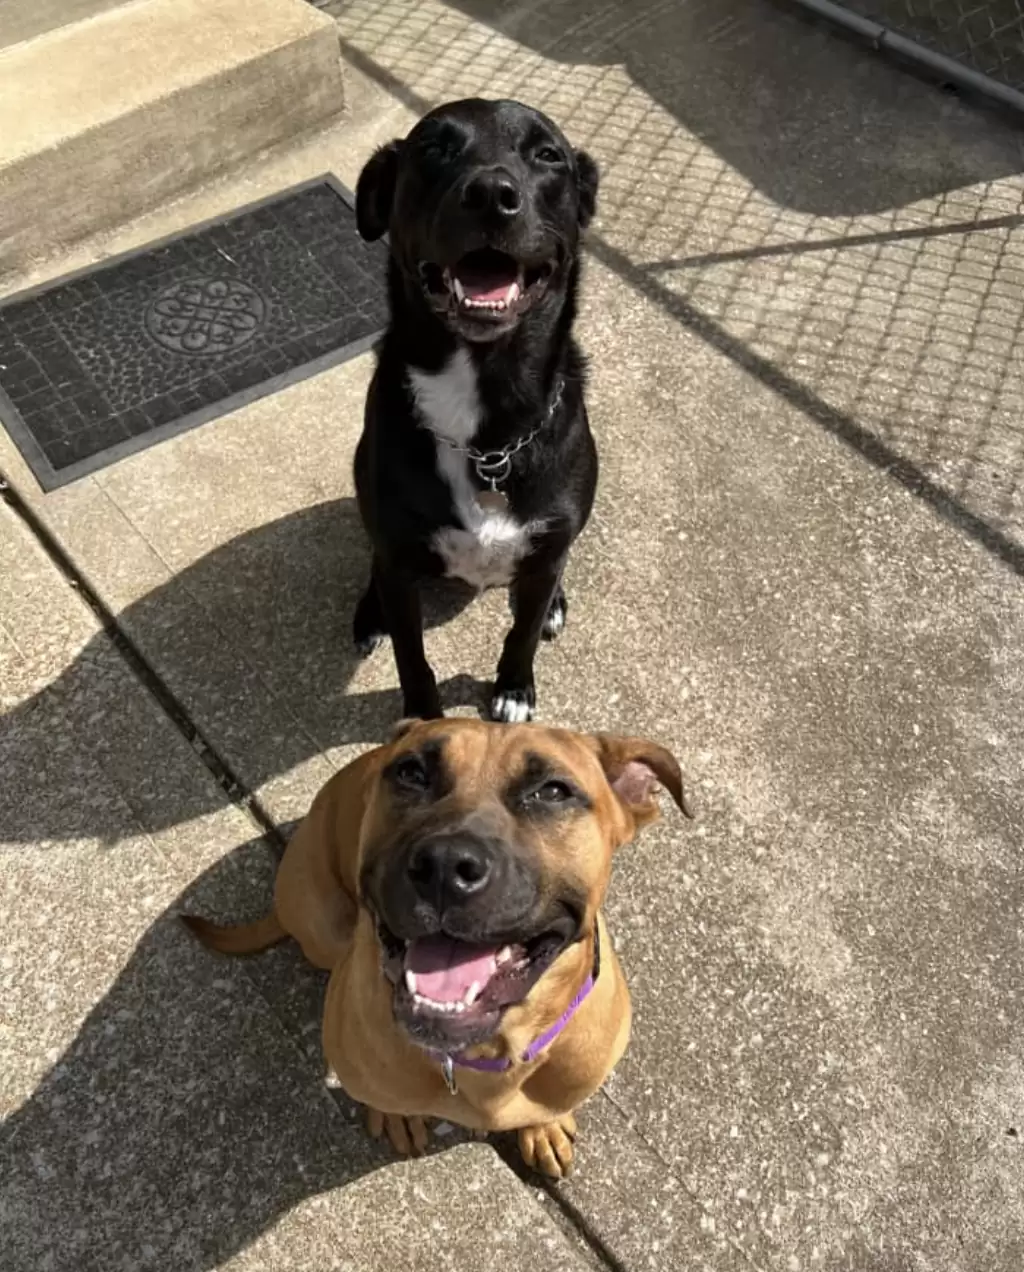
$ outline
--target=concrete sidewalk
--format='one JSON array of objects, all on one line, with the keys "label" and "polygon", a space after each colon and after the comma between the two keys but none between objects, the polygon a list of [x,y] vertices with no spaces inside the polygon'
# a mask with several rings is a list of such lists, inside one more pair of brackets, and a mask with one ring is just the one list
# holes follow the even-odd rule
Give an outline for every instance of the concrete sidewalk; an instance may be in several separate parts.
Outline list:
[{"label": "concrete sidewalk", "polygon": [[[271,823],[297,818],[326,775],[385,731],[399,707],[391,657],[355,663],[346,631],[366,565],[348,471],[370,363],[351,362],[43,498],[2,434],[0,468],[72,560],[146,664],[141,681],[12,512],[0,524],[0,882],[3,892],[0,1226],[10,1268],[533,1268],[540,1262],[609,1268],[1016,1272],[1024,1261],[1024,969],[1021,758],[1024,711],[1021,289],[1024,279],[1021,134],[759,0],[625,3],[355,0],[335,7],[347,63],[348,116],[335,129],[4,285],[10,290],[167,233],[328,169],[351,185],[367,153],[435,101],[465,93],[513,94],[548,111],[601,161],[604,182],[584,296],[583,338],[592,362],[591,409],[604,464],[597,513],[570,566],[570,627],[537,664],[542,718],[571,726],[650,733],[678,750],[700,795],[702,822],[689,830],[671,816],[619,858],[609,913],[637,1007],[634,1040],[620,1069],[584,1113],[577,1175],[550,1198],[525,1186],[487,1144],[460,1144],[423,1163],[389,1166],[322,1086],[316,1051],[318,981],[285,950],[239,967],[197,951],[167,918],[186,891],[213,911],[257,910],[266,894],[273,856],[152,697],[160,686]],[[453,710],[474,710],[506,621],[504,597],[493,594],[428,633],[428,650]]]}]

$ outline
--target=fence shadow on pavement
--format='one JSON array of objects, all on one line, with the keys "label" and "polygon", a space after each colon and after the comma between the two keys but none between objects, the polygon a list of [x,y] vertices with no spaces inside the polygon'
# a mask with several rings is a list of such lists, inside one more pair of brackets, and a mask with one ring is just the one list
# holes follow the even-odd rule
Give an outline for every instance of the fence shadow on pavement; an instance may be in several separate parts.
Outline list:
[{"label": "fence shadow on pavement", "polygon": [[[969,106],[782,7],[757,0],[513,3],[465,0],[348,6],[333,0],[322,6],[337,16],[347,57],[416,112],[462,94],[513,95],[552,114],[576,143],[591,148],[602,166],[599,220],[589,240],[595,256],[679,323],[707,341],[1019,573],[1024,565],[1024,438],[1019,425],[1024,373],[1018,352],[1024,333],[1024,208],[1018,176],[1024,169],[1024,134],[993,114]],[[737,428],[758,427],[755,409]],[[703,422],[691,415],[681,427],[699,430]]]},{"label": "fence shadow on pavement", "polygon": [[[402,711],[398,688],[354,693],[348,687],[359,661],[350,636],[351,615],[367,577],[368,561],[354,499],[341,499],[302,509],[238,536],[205,555],[114,617],[152,666],[158,667],[186,713],[214,745],[228,738],[227,752],[250,791],[334,746],[382,741]],[[130,714],[138,705],[123,696],[123,674],[104,634],[99,634],[48,685],[0,716],[0,766],[8,797],[0,799],[0,845],[85,837],[115,843],[126,835],[187,821],[217,808],[223,799],[213,782],[192,781],[134,808],[133,788],[151,789],[154,775],[141,770]],[[89,757],[116,778],[125,802],[89,797],[88,785],[70,775],[76,736],[95,737]],[[448,622],[473,599],[471,590],[441,583],[424,596],[424,620],[428,628]],[[440,684],[446,707],[484,705],[485,686],[463,674]],[[392,658],[386,644],[373,657]],[[68,798],[69,780],[80,788]]]}]

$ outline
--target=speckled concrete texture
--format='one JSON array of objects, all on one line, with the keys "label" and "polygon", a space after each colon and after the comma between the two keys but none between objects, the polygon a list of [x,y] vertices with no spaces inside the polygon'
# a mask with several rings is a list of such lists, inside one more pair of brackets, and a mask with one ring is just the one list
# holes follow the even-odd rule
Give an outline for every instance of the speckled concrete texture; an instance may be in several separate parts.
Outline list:
[{"label": "speckled concrete texture", "polygon": [[222,1266],[234,1272],[322,1268],[337,1272],[393,1272],[399,1268],[417,1272],[473,1272],[482,1267],[497,1267],[514,1272],[535,1272],[539,1268],[555,1267],[580,1272],[595,1268],[583,1243],[563,1231],[487,1145],[462,1144],[434,1158],[387,1167],[344,1188],[345,1224],[325,1225],[322,1219],[333,1209],[329,1199],[314,1199],[297,1205],[259,1242],[259,1249],[247,1251]]},{"label": "speckled concrete texture", "polygon": [[[366,154],[438,99],[509,92],[549,111],[602,162],[604,185],[585,286],[581,332],[593,366],[590,405],[604,464],[596,514],[569,566],[569,628],[537,661],[541,717],[576,727],[650,733],[679,751],[702,812],[695,828],[670,815],[619,856],[607,915],[635,996],[635,1035],[622,1065],[582,1118],[578,1175],[557,1191],[565,1212],[593,1237],[595,1257],[622,1268],[851,1272],[1017,1272],[1024,1259],[1024,1095],[1021,748],[1024,743],[1024,517],[1019,287],[1024,274],[1020,133],[760,0],[606,5],[357,0],[337,5],[352,113],[337,130],[82,251],[114,251],[330,167],[351,185]],[[278,819],[298,816],[324,773],[382,734],[399,710],[389,652],[356,665],[347,647],[350,606],[366,571],[348,473],[369,365],[342,367],[42,500],[2,437],[0,459],[215,745]],[[504,597],[493,593],[461,612],[458,598],[438,599],[427,646],[452,709],[475,711],[507,621]],[[246,972],[312,1075],[318,983],[277,952]],[[215,871],[202,880],[204,903],[230,913],[235,898]],[[29,694],[75,681],[75,659]],[[156,819],[173,836],[174,809]]]}]

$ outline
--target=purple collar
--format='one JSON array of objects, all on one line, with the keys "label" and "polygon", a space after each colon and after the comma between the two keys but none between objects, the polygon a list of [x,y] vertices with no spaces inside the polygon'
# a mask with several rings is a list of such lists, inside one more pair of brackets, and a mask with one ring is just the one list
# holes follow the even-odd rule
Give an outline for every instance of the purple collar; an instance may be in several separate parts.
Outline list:
[{"label": "purple collar", "polygon": [[[592,969],[565,1011],[554,1024],[537,1037],[522,1053],[519,1061],[526,1063],[531,1061],[554,1041],[566,1027],[594,988],[600,972],[600,947],[599,926],[595,922],[594,935],[594,957]],[[433,1054],[441,1059],[443,1076],[449,1091],[453,1095],[458,1092],[453,1070],[457,1067],[488,1072],[501,1072],[510,1068],[514,1062],[508,1057],[474,1058],[457,1054],[453,1055],[431,1050]]]}]

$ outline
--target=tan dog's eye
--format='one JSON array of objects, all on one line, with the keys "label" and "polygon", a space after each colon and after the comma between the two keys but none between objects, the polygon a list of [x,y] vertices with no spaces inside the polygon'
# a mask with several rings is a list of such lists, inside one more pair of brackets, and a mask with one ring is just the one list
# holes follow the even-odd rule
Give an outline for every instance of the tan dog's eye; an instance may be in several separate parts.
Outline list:
[{"label": "tan dog's eye", "polygon": [[530,753],[525,756],[522,772],[511,784],[506,797],[510,806],[516,811],[528,816],[559,815],[575,810],[585,811],[592,808],[592,801],[571,777],[559,775],[565,771],[557,762],[539,754]]},{"label": "tan dog's eye", "polygon": [[577,793],[566,783],[559,780],[549,780],[532,793],[529,798],[534,801],[546,804],[555,804],[564,803],[573,799]]},{"label": "tan dog's eye", "polygon": [[414,790],[426,790],[430,785],[430,777],[421,759],[413,754],[399,760],[392,769],[393,779],[401,786]]}]

